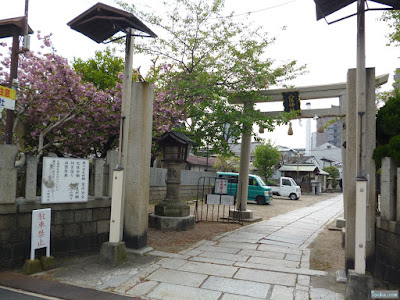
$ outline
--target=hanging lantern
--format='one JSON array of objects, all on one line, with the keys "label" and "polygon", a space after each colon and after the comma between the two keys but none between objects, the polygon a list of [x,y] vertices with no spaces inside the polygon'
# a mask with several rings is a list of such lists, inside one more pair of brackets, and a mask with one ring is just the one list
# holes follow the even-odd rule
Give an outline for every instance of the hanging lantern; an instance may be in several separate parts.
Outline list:
[{"label": "hanging lantern", "polygon": [[264,128],[265,127],[261,126],[259,128],[259,133],[262,134],[264,133]]},{"label": "hanging lantern", "polygon": [[288,135],[293,135],[292,123],[290,121],[289,124]]}]

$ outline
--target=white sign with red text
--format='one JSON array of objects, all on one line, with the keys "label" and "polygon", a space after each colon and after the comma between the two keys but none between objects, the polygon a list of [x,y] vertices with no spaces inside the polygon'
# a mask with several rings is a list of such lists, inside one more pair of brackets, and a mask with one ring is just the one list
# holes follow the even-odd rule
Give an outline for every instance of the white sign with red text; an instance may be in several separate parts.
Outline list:
[{"label": "white sign with red text", "polygon": [[31,255],[30,259],[33,261],[35,258],[35,249],[46,248],[46,256],[49,257],[50,255],[50,238],[51,216],[51,211],[50,207],[45,209],[35,210],[32,211],[32,221],[31,244]]},{"label": "white sign with red text", "polygon": [[227,194],[228,180],[226,179],[216,179],[215,182],[215,193],[218,194]]}]

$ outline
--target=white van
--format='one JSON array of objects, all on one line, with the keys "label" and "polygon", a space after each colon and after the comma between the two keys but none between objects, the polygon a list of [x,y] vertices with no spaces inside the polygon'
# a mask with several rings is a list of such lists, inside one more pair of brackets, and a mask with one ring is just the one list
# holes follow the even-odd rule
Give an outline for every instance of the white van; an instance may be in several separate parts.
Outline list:
[{"label": "white van", "polygon": [[279,181],[279,186],[270,186],[273,193],[275,195],[281,196],[288,197],[292,200],[296,200],[300,198],[301,194],[301,189],[292,178],[288,177],[281,177]]}]

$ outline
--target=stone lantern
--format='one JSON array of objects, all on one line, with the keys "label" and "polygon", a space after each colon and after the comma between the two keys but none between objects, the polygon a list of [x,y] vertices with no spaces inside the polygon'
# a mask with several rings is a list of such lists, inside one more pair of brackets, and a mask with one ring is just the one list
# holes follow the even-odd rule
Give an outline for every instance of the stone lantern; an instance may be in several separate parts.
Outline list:
[{"label": "stone lantern", "polygon": [[328,179],[327,177],[328,183],[327,192],[329,193],[333,193],[334,191],[333,187],[332,186],[333,178],[329,176]]},{"label": "stone lantern", "polygon": [[184,202],[180,201],[179,195],[180,193],[180,182],[181,170],[185,165],[189,151],[194,142],[182,133],[172,131],[164,134],[158,142],[162,150],[163,156],[163,161],[167,163],[166,194],[166,198],[155,206],[155,213],[150,215],[149,222],[150,227],[162,230],[185,230],[193,228],[195,219],[193,215],[190,215],[190,207]]}]

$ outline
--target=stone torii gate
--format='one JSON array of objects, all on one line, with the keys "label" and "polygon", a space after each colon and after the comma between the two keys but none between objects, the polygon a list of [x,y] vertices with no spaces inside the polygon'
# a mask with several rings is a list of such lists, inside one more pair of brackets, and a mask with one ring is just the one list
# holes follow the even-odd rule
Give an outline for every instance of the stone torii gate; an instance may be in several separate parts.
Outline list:
[{"label": "stone torii gate", "polygon": [[[354,268],[355,252],[356,178],[356,163],[362,161],[367,170],[369,181],[366,223],[367,221],[367,233],[366,254],[367,267],[372,268],[375,250],[375,166],[372,156],[376,141],[375,134],[375,112],[375,88],[385,84],[388,80],[388,74],[382,75],[375,78],[375,68],[367,69],[367,108],[363,132],[367,133],[360,157],[357,157],[357,147],[356,124],[358,112],[356,101],[356,69],[349,69],[346,82],[319,86],[311,86],[286,89],[263,90],[258,93],[264,96],[268,96],[267,100],[254,102],[238,97],[232,99],[231,103],[244,105],[245,112],[253,109],[254,103],[273,102],[283,101],[282,92],[298,91],[300,99],[305,100],[334,98],[339,97],[339,106],[331,106],[331,108],[302,110],[300,118],[312,118],[316,115],[320,117],[335,116],[340,117],[342,132],[342,147],[344,203],[344,211],[346,222],[346,234],[345,263],[346,271]],[[244,128],[242,134],[242,142],[240,160],[239,182],[248,183],[250,158],[251,128]],[[238,203],[234,215],[240,215],[242,219],[248,220],[254,219],[253,212],[247,209],[248,184],[241,184],[238,188]],[[264,116],[273,117],[283,112],[264,112]]]}]

